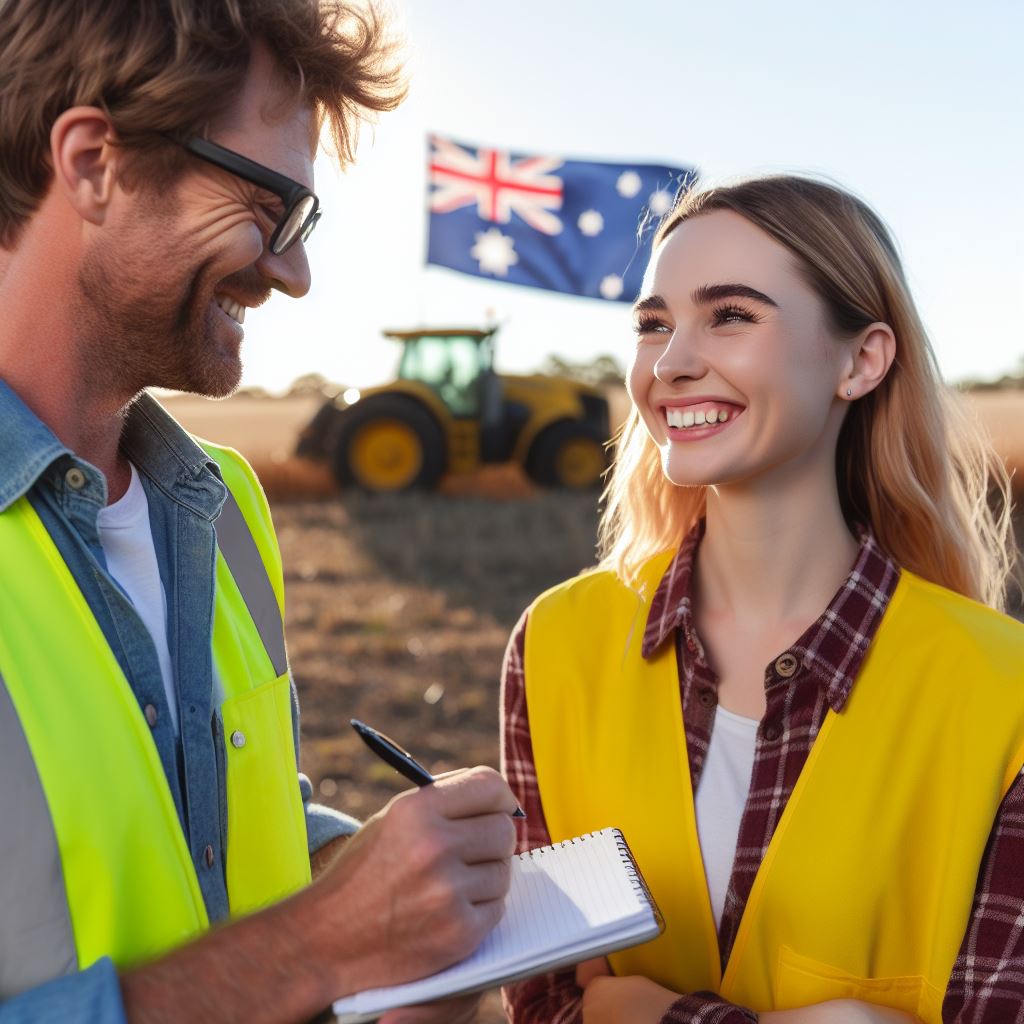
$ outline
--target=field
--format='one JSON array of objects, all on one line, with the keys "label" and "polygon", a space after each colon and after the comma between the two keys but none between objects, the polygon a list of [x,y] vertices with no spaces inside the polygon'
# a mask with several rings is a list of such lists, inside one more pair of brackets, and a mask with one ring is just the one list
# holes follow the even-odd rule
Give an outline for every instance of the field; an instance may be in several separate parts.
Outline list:
[{"label": "field", "polygon": [[[441,494],[408,498],[339,497],[325,468],[289,457],[296,432],[318,404],[309,398],[267,400],[239,397],[219,404],[191,398],[167,399],[168,408],[196,433],[238,447],[255,463],[270,494],[286,570],[288,648],[302,703],[303,767],[317,788],[318,799],[362,818],[371,814],[407,784],[370,754],[347,724],[350,717],[360,717],[408,746],[433,771],[498,761],[498,685],[505,642],[521,612],[539,592],[593,563],[597,521],[596,496],[539,493],[513,467],[494,468],[465,481],[447,480]],[[1023,394],[985,396],[981,413],[1004,451],[1024,468]],[[480,1009],[479,1024],[496,1024],[504,1018],[493,992]]]}]

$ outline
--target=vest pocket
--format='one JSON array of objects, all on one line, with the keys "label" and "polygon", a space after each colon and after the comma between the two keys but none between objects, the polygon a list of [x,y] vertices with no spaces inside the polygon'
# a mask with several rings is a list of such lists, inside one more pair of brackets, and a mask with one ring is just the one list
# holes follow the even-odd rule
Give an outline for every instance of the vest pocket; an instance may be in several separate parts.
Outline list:
[{"label": "vest pocket", "polygon": [[300,798],[290,716],[290,680],[287,674],[223,702],[224,749],[227,756],[227,883],[232,916],[250,912],[292,893],[308,882],[310,878],[304,815]]},{"label": "vest pocket", "polygon": [[791,1009],[835,999],[853,999],[910,1013],[929,1024],[941,1024],[941,1006],[944,993],[932,986],[925,977],[914,975],[878,977],[861,977],[797,953],[783,945],[779,953],[775,983],[775,1009]]}]

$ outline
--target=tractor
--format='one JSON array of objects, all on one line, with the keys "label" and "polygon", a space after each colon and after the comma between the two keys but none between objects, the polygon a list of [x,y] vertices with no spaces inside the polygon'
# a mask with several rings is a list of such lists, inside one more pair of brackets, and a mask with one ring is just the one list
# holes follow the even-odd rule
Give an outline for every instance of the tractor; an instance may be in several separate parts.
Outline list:
[{"label": "tractor", "polygon": [[485,464],[515,461],[532,480],[544,486],[578,489],[597,487],[608,464],[609,413],[607,400],[598,389],[567,379],[543,375],[501,376],[492,369],[496,329],[423,328],[411,330],[385,330],[384,336],[399,342],[403,348],[396,380],[361,392],[351,389],[325,402],[301,434],[297,449],[299,455],[328,460],[341,486],[372,492],[398,492],[434,489],[444,474],[469,474]]}]

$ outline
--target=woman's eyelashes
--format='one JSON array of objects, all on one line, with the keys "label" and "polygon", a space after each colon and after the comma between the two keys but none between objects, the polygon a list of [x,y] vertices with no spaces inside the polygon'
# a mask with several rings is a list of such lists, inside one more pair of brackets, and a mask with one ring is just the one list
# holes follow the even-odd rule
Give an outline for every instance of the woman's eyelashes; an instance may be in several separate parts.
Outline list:
[{"label": "woman's eyelashes", "polygon": [[[759,323],[762,318],[756,311],[733,303],[713,307],[709,315],[709,324],[713,327],[727,326],[742,323]],[[640,317],[634,323],[634,332],[639,336],[654,334],[671,334],[674,328],[663,320],[655,317]]]},{"label": "woman's eyelashes", "polygon": [[738,323],[758,323],[762,319],[755,311],[735,304],[727,304],[713,308],[711,319],[713,326],[719,326]]}]

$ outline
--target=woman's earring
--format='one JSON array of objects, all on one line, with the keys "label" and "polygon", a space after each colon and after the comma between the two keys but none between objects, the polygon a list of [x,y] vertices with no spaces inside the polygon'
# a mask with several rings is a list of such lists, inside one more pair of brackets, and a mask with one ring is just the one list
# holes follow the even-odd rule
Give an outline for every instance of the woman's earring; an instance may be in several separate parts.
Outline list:
[{"label": "woman's earring", "polygon": [[848,387],[846,390],[846,393],[847,397],[852,397],[852,389]]}]

